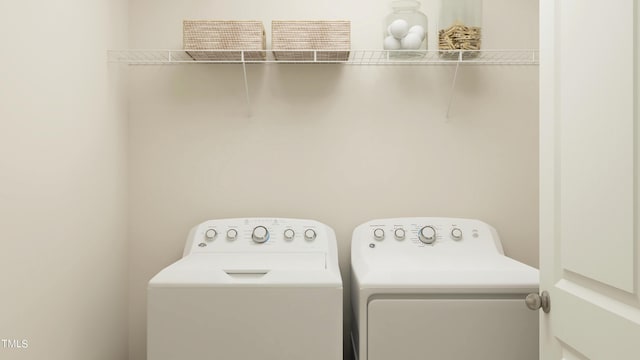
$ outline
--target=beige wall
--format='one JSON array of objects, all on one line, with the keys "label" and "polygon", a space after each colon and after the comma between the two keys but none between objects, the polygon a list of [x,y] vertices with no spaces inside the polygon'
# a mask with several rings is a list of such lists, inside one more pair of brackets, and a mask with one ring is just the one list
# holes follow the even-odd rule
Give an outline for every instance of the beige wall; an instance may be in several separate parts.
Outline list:
[{"label": "beige wall", "polygon": [[28,340],[28,349],[7,349],[0,343],[0,359],[103,360],[127,359],[126,295],[127,269],[126,212],[126,111],[119,71],[110,71],[106,61],[106,49],[127,46],[127,0],[104,0],[96,1],[62,0],[58,1],[1,1],[0,6],[0,67],[2,71],[0,89],[0,339]]},{"label": "beige wall", "polygon": [[[471,67],[461,69],[450,122],[444,118],[453,72],[452,67],[378,67],[257,65],[248,67],[253,116],[247,117],[240,65],[203,65],[195,66],[133,67],[130,71],[130,313],[130,360],[145,359],[146,282],[158,271],[179,258],[189,228],[206,219],[254,216],[313,218],[333,226],[339,238],[340,263],[346,290],[350,281],[349,254],[351,232],[359,223],[375,218],[402,216],[450,216],[479,218],[495,226],[502,236],[507,254],[534,266],[538,264],[537,237],[537,125],[537,67]],[[181,20],[189,18],[262,19],[269,30],[271,19],[343,18],[352,20],[353,48],[379,48],[381,20],[387,12],[388,1],[350,1],[330,0],[318,2],[249,0],[185,1],[132,0],[130,11],[130,41],[133,48],[181,48]],[[490,48],[537,48],[537,0],[485,0],[485,47]],[[425,4],[434,30],[436,1]],[[345,290],[345,316],[349,319],[349,293]]]}]

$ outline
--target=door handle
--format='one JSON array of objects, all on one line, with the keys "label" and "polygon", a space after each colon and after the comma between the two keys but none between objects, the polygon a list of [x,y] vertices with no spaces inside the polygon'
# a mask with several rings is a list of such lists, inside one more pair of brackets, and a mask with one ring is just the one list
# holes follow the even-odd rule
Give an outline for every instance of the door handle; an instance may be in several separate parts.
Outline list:
[{"label": "door handle", "polygon": [[545,313],[549,313],[550,309],[550,297],[548,291],[543,291],[540,295],[536,293],[531,293],[526,296],[525,301],[526,304],[529,309],[534,310],[542,309]]}]

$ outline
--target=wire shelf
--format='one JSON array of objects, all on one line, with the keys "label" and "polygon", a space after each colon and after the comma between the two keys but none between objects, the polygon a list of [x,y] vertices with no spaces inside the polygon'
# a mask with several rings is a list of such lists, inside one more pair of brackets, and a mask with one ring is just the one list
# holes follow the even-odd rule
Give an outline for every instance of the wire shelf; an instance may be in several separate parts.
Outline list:
[{"label": "wire shelf", "polygon": [[265,58],[258,60],[253,55],[257,50],[198,50],[198,54],[211,52],[211,56],[198,56],[198,61],[185,50],[108,50],[108,58],[109,62],[133,65],[193,64],[266,64],[270,63],[291,64],[334,64],[357,65],[539,65],[539,50],[517,50],[440,51],[436,50],[419,51],[409,50],[390,51],[384,50],[350,50],[346,61],[343,50],[287,50],[287,61],[277,61],[271,51],[264,50]]}]

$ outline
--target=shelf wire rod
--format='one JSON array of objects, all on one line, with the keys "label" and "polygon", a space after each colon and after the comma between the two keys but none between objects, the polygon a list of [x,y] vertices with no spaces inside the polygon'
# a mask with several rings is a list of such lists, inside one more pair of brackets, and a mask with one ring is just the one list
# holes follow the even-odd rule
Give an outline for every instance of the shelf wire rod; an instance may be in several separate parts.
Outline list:
[{"label": "shelf wire rod", "polygon": [[446,119],[448,120],[449,119],[450,111],[452,104],[455,91],[455,87],[457,79],[458,72],[460,64],[460,61],[458,61],[455,70],[454,75],[450,92],[448,105],[446,115]]},{"label": "shelf wire rod", "polygon": [[243,70],[244,84],[245,94],[247,105],[247,110],[248,118],[252,116],[250,99],[248,83],[246,67],[245,56],[245,52],[244,49],[241,53],[242,66]]}]

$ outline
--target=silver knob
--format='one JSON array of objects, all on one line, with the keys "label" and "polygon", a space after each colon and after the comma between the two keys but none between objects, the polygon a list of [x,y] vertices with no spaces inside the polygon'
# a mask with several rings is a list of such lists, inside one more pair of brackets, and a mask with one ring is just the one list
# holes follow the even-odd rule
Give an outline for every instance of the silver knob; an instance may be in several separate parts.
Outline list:
[{"label": "silver knob", "polygon": [[253,229],[252,236],[253,241],[257,243],[262,243],[266,242],[269,238],[269,233],[266,227],[262,226],[258,226]]},{"label": "silver knob", "polygon": [[317,235],[315,231],[312,229],[306,229],[304,233],[304,237],[307,241],[311,241],[315,239]]},{"label": "silver knob", "polygon": [[293,240],[295,235],[295,231],[292,229],[286,229],[283,234],[284,238],[289,241]]},{"label": "silver knob", "polygon": [[205,231],[205,236],[207,240],[213,240],[217,235],[217,233],[215,229],[209,229]]},{"label": "silver knob", "polygon": [[236,240],[238,233],[236,229],[228,229],[226,235],[227,240]]},{"label": "silver knob", "polygon": [[545,313],[549,313],[550,309],[550,297],[548,291],[544,291],[539,295],[536,293],[531,293],[526,296],[525,301],[526,304],[529,309],[534,310],[542,309]]},{"label": "silver knob", "polygon": [[462,230],[458,228],[453,228],[451,231],[451,237],[455,240],[461,240],[463,235]]},{"label": "silver knob", "polygon": [[380,228],[376,228],[373,232],[374,239],[380,241],[384,239],[385,235],[385,234],[384,230]]},{"label": "silver knob", "polygon": [[401,228],[397,228],[399,229],[395,229],[394,233],[394,237],[398,240],[404,240],[406,235],[405,230]]},{"label": "silver knob", "polygon": [[419,240],[424,243],[427,244],[432,244],[436,239],[436,230],[431,226],[425,226],[420,229],[420,230],[418,234]]}]

